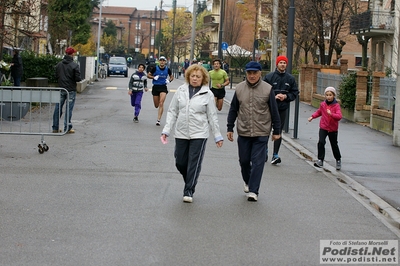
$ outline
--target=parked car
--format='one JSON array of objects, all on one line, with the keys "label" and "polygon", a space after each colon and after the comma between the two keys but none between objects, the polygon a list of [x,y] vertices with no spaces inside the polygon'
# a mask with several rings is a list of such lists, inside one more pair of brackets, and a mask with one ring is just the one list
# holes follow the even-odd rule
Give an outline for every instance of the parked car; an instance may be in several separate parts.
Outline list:
[{"label": "parked car", "polygon": [[127,62],[125,58],[123,57],[110,57],[108,67],[107,76],[114,75],[123,75],[126,77],[128,77],[128,71]]}]

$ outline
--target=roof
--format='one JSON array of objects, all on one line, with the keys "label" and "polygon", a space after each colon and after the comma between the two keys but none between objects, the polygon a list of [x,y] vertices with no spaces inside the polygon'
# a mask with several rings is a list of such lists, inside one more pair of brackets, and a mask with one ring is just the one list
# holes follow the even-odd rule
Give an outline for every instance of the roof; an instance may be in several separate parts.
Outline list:
[{"label": "roof", "polygon": [[[102,14],[114,14],[129,15],[133,14],[137,9],[138,8],[130,7],[126,7],[108,6],[103,6],[102,9]],[[94,8],[93,12],[95,13],[99,13],[99,9],[98,8]]]}]

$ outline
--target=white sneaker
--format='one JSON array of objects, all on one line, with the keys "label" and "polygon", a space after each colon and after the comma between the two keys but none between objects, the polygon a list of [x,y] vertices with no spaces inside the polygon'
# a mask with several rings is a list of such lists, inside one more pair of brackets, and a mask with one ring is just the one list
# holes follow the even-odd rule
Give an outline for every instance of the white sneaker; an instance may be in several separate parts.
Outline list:
[{"label": "white sneaker", "polygon": [[249,192],[249,187],[245,182],[244,187],[244,192],[247,193]]},{"label": "white sneaker", "polygon": [[248,197],[248,201],[251,201],[256,202],[257,200],[257,195],[255,193],[251,192],[249,192],[247,196]]},{"label": "white sneaker", "polygon": [[188,203],[192,203],[193,202],[193,198],[189,196],[184,196],[183,199],[184,202]]}]

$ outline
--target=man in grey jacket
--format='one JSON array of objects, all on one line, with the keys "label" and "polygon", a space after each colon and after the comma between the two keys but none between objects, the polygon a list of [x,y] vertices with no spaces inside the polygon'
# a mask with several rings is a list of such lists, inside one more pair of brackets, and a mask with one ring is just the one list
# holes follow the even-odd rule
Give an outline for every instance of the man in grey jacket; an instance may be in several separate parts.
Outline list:
[{"label": "man in grey jacket", "polygon": [[258,193],[265,163],[266,153],[266,149],[271,131],[273,129],[272,139],[276,140],[280,138],[280,119],[274,92],[273,93],[272,86],[261,80],[261,65],[257,62],[252,61],[246,64],[246,80],[240,83],[236,86],[235,93],[232,100],[227,120],[227,136],[228,140],[233,141],[233,129],[237,120],[238,143],[239,159],[242,177],[244,182],[244,192],[247,193],[248,201],[257,201]]}]

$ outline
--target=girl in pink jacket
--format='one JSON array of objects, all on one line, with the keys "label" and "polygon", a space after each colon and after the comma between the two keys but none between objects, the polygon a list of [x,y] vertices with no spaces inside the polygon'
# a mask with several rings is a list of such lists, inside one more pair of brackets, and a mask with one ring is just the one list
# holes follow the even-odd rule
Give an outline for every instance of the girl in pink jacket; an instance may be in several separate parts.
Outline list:
[{"label": "girl in pink jacket", "polygon": [[335,100],[336,92],[335,87],[327,87],[324,92],[325,96],[325,101],[321,102],[319,109],[316,110],[308,120],[310,122],[314,119],[321,116],[320,123],[318,147],[318,160],[313,165],[317,167],[322,167],[325,155],[325,151],[326,137],[328,136],[331,146],[334,157],[336,160],[336,169],[339,170],[341,169],[341,155],[338,144],[338,124],[342,117],[342,115],[339,103]]}]

